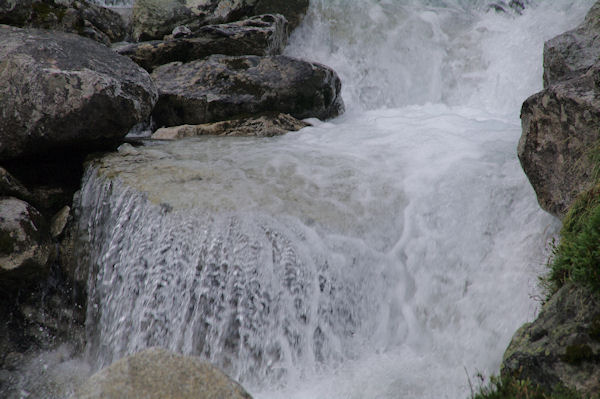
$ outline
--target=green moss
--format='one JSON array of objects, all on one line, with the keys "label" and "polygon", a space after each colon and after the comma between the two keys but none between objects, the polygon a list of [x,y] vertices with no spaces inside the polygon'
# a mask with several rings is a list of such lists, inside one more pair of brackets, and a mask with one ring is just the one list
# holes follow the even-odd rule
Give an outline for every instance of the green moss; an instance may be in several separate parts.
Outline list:
[{"label": "green moss", "polygon": [[7,254],[9,254],[13,252],[15,248],[15,244],[14,239],[11,235],[9,231],[1,229],[0,230],[0,253]]},{"label": "green moss", "polygon": [[593,360],[595,356],[590,346],[585,344],[576,344],[567,346],[565,354],[562,359],[565,363],[573,365],[578,365],[585,361]]},{"label": "green moss", "polygon": [[589,328],[588,333],[590,337],[591,338],[596,341],[600,341],[600,315],[597,315],[592,321]]},{"label": "green moss", "polygon": [[50,16],[52,15],[56,16],[58,22],[61,22],[64,17],[66,13],[66,8],[59,6],[53,6],[44,2],[40,1],[35,3],[31,6],[33,13],[33,19],[39,23],[43,22],[47,22]]}]

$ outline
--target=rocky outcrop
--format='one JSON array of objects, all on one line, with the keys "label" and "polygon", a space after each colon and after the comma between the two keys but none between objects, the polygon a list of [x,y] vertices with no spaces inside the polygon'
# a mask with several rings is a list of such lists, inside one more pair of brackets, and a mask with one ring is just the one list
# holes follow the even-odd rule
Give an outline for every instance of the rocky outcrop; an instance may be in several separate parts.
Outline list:
[{"label": "rocky outcrop", "polygon": [[152,348],[122,359],[93,375],[71,398],[76,399],[109,399],[132,398],[157,399],[251,399],[250,395],[238,384],[212,365],[202,362],[196,358],[177,355],[158,348]]},{"label": "rocky outcrop", "polygon": [[0,25],[0,160],[33,155],[67,149],[92,149],[106,147],[109,141],[122,138],[131,127],[147,118],[157,98],[157,92],[147,72],[128,59],[101,45],[90,40],[66,33],[23,29]]},{"label": "rocky outcrop", "polygon": [[129,44],[116,48],[118,53],[129,57],[140,66],[151,72],[155,67],[176,61],[187,62],[204,58],[214,54],[237,55],[276,55],[281,53],[287,40],[287,23],[284,17],[280,15],[263,15],[240,21],[227,24],[205,26],[192,33],[189,29],[185,31],[181,29],[175,34],[163,41],[153,41]]},{"label": "rocky outcrop", "polygon": [[596,63],[600,53],[600,3],[596,3],[588,13],[584,22],[577,28],[548,41],[545,46],[544,57],[544,74],[545,90],[532,96],[524,102],[521,112],[523,132],[519,143],[518,154],[523,168],[536,192],[541,207],[556,216],[563,217],[575,197],[590,186],[598,174],[597,165],[600,148],[600,123],[600,98],[598,88],[599,83],[600,63]]},{"label": "rocky outcrop", "polygon": [[7,287],[16,288],[24,283],[41,279],[46,276],[48,269],[47,265],[51,252],[49,229],[47,223],[43,217],[37,210],[27,203],[18,199],[10,197],[0,197],[0,286],[5,291]]},{"label": "rocky outcrop", "polygon": [[596,3],[587,14],[583,23],[575,29],[564,33],[546,42],[544,46],[544,87],[548,87],[553,84],[578,76],[584,73],[597,62],[600,57],[600,3]]},{"label": "rocky outcrop", "polygon": [[290,24],[290,30],[294,29],[301,21],[308,8],[309,0],[233,0],[229,1],[207,0],[137,0],[134,5],[132,19],[133,37],[135,41],[141,41],[161,39],[179,25],[185,25],[193,31],[204,25],[225,23],[243,19],[256,15],[267,14],[282,14]]},{"label": "rocky outcrop", "polygon": [[585,289],[571,286],[563,286],[544,306],[536,320],[523,326],[515,335],[504,356],[502,370],[502,374],[524,380],[529,379],[533,384],[552,389],[560,385],[573,389],[584,395],[600,395],[600,299]]},{"label": "rocky outcrop", "polygon": [[284,56],[257,57],[253,56],[232,57],[216,55],[205,60],[186,63],[173,63],[157,68],[152,75],[159,90],[159,100],[153,112],[153,117],[159,126],[176,126],[186,124],[199,124],[229,119],[244,115],[268,112],[278,112],[287,113],[298,119],[313,117],[324,119],[335,117],[343,111],[343,102],[340,95],[341,83],[336,73],[328,67]]},{"label": "rocky outcrop", "polygon": [[112,42],[123,40],[126,34],[125,24],[121,16],[109,9],[81,0],[0,0],[0,24],[6,24],[19,27],[38,28],[74,33],[84,36],[108,45]]},{"label": "rocky outcrop", "polygon": [[257,0],[234,0],[223,2],[216,0],[136,0],[133,9],[132,19],[133,39],[139,41],[161,39],[166,35],[170,34],[175,27],[181,25],[187,25],[192,31],[203,25],[225,23],[241,19],[246,16],[253,15],[252,10]]},{"label": "rocky outcrop", "polygon": [[170,140],[207,135],[224,136],[240,136],[269,137],[282,135],[290,131],[297,131],[311,124],[301,121],[289,115],[281,114],[271,114],[243,119],[236,119],[206,124],[194,125],[185,125],[158,129],[152,136],[153,139],[157,139]]},{"label": "rocky outcrop", "polygon": [[600,68],[599,64],[580,77],[554,84],[542,92],[534,95],[524,102],[521,113],[523,131],[518,147],[518,155],[524,170],[536,192],[541,207],[555,216],[562,217],[577,195],[589,187],[593,182],[600,149],[600,94],[596,88],[596,81]]}]

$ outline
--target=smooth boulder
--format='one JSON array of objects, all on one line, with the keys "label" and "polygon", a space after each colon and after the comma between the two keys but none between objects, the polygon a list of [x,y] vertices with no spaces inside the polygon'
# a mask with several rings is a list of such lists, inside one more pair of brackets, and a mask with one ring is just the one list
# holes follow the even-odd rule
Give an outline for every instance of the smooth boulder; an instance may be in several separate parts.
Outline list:
[{"label": "smooth boulder", "polygon": [[341,82],[335,71],[323,65],[309,62],[285,56],[269,56],[265,57],[249,56],[234,57],[217,55],[205,59],[184,64],[179,62],[167,64],[156,69],[152,76],[159,90],[159,99],[153,112],[153,116],[158,126],[173,126],[214,122],[252,114],[268,112],[280,112],[289,114],[298,119],[313,117],[324,119],[332,118],[342,113],[344,108],[341,96]]},{"label": "smooth boulder", "polygon": [[261,15],[241,21],[225,24],[205,26],[193,32],[184,27],[175,28],[176,32],[165,40],[134,43],[121,46],[115,49],[119,54],[127,56],[145,69],[151,72],[155,67],[176,61],[187,62],[204,58],[214,54],[235,55],[276,55],[281,53],[287,40],[287,22],[282,15]]},{"label": "smooth boulder", "polygon": [[45,276],[48,271],[47,265],[51,252],[51,247],[49,231],[49,227],[46,221],[38,211],[26,202],[12,197],[0,197],[0,286],[3,290],[7,287],[14,288],[31,281],[38,280]]},{"label": "smooth boulder", "polygon": [[147,72],[127,58],[119,55],[110,49],[91,40],[67,33],[30,29],[21,29],[0,24],[0,160],[50,153],[59,150],[92,150],[103,148],[125,136],[131,127],[147,119],[157,99],[156,89]]},{"label": "smooth boulder", "polygon": [[96,373],[75,392],[71,399],[166,399],[251,399],[251,397],[241,386],[215,367],[196,358],[177,355],[160,348],[151,348],[119,360],[107,368]]},{"label": "smooth boulder", "polygon": [[563,217],[576,196],[588,188],[594,182],[598,160],[600,155],[600,94],[596,88],[600,71],[600,64],[582,76],[552,85],[545,90],[530,97],[524,103],[521,110],[522,132],[518,147],[518,154],[522,167],[535,191],[540,205],[543,209],[558,217]]},{"label": "smooth boulder", "polygon": [[127,31],[125,24],[121,16],[110,9],[82,0],[0,0],[0,23],[20,27],[47,29],[73,33],[88,37],[107,45],[124,39]]},{"label": "smooth boulder", "polygon": [[222,136],[255,137],[271,137],[285,134],[290,131],[297,131],[311,124],[297,119],[289,115],[280,113],[278,114],[270,114],[241,119],[236,119],[206,124],[194,125],[186,125],[163,128],[158,129],[152,136],[153,139],[170,140],[208,135]]},{"label": "smooth boulder", "polygon": [[544,87],[548,87],[553,84],[578,76],[584,73],[597,62],[600,57],[600,2],[596,2],[592,7],[586,16],[584,22],[574,29],[557,36],[545,43],[544,48],[544,75],[543,75]]},{"label": "smooth boulder", "polygon": [[553,389],[560,385],[577,390],[584,397],[600,394],[600,301],[596,294],[568,285],[560,289],[544,306],[537,319],[532,323],[528,323],[516,332],[504,356],[501,374],[514,377],[520,380],[530,380],[533,384]]}]

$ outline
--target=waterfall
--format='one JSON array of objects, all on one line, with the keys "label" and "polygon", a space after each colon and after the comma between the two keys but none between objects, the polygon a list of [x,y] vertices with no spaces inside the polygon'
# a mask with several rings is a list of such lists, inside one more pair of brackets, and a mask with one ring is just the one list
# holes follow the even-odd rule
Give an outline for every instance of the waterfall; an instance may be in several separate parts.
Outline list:
[{"label": "waterfall", "polygon": [[285,53],[331,65],[341,76],[348,113],[327,123],[312,119],[313,127],[271,139],[243,138],[200,138],[136,148],[124,144],[119,151],[89,164],[77,206],[80,211],[79,229],[86,244],[80,262],[89,269],[86,356],[96,370],[125,355],[156,344],[180,353],[198,355],[224,368],[260,398],[463,398],[469,394],[469,379],[479,372],[488,375],[497,371],[504,350],[517,327],[536,315],[537,276],[542,272],[548,252],[546,245],[559,223],[541,210],[516,158],[519,107],[524,98],[541,87],[542,42],[580,22],[593,1],[532,2],[521,14],[489,11],[488,2],[452,0],[313,0],[303,24],[293,35]]}]

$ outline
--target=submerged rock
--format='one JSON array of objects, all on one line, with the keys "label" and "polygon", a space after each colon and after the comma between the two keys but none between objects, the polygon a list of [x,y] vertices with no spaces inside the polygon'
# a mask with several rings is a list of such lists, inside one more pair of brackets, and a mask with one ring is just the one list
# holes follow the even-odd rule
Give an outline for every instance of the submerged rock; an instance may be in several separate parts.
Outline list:
[{"label": "submerged rock", "polygon": [[112,42],[123,40],[126,34],[126,26],[121,16],[110,9],[80,0],[0,0],[0,24],[6,24],[21,27],[37,28],[54,30],[79,34],[108,45]]},{"label": "submerged rock", "polygon": [[152,75],[159,90],[159,100],[153,112],[153,116],[159,126],[176,126],[186,124],[199,124],[229,119],[237,116],[267,112],[278,112],[287,113],[298,119],[313,117],[324,119],[332,118],[343,112],[343,102],[340,94],[341,82],[334,70],[320,64],[312,63],[285,56],[270,56],[266,57],[248,56],[234,57],[215,55],[205,60],[183,64],[178,62],[165,65],[156,69]]},{"label": "submerged rock", "polygon": [[31,29],[22,29],[0,25],[0,159],[8,159],[67,149],[92,149],[101,148],[110,142],[124,137],[132,126],[147,119],[157,98],[156,89],[147,72],[128,59],[95,42],[72,34]]},{"label": "submerged rock", "polygon": [[521,112],[521,116],[523,132],[518,147],[518,153],[521,164],[535,191],[541,207],[555,216],[562,217],[576,196],[590,186],[594,180],[600,152],[600,94],[597,90],[597,78],[600,74],[600,64],[582,76],[552,85],[545,90],[530,97],[524,102]]},{"label": "submerged rock", "polygon": [[261,56],[281,54],[287,39],[287,23],[284,17],[280,15],[262,15],[241,21],[226,24],[205,26],[192,33],[189,29],[185,31],[182,27],[173,33],[172,38],[162,41],[154,41],[129,44],[115,49],[118,53],[129,57],[135,62],[147,70],[152,71],[155,67],[176,61],[186,62],[205,58],[213,54],[236,55],[257,55]]},{"label": "submerged rock", "polygon": [[280,113],[275,115],[264,115],[242,119],[236,119],[206,124],[194,125],[185,125],[158,129],[152,136],[153,139],[167,139],[169,140],[206,135],[229,136],[243,136],[270,137],[284,134],[290,131],[296,131],[311,125],[289,115]]},{"label": "submerged rock", "polygon": [[164,399],[251,399],[251,397],[241,386],[215,367],[196,358],[177,355],[159,348],[151,348],[141,352],[124,358],[93,375],[71,398],[76,399],[118,399],[125,398]]},{"label": "submerged rock", "polygon": [[554,389],[559,384],[578,391],[585,397],[600,394],[600,299],[585,289],[571,286],[563,286],[544,306],[536,320],[521,327],[514,336],[504,356],[502,370],[503,375],[509,375],[523,380],[528,379],[535,385]]},{"label": "submerged rock", "polygon": [[7,287],[14,288],[45,276],[48,271],[47,265],[51,250],[49,230],[47,223],[43,217],[37,210],[27,203],[18,199],[10,197],[0,197],[0,286],[3,290]]},{"label": "submerged rock", "polygon": [[600,57],[600,2],[597,2],[588,13],[583,23],[576,28],[560,35],[546,42],[544,46],[544,87],[575,77],[584,73],[597,62]]}]

